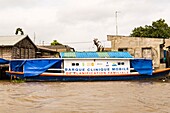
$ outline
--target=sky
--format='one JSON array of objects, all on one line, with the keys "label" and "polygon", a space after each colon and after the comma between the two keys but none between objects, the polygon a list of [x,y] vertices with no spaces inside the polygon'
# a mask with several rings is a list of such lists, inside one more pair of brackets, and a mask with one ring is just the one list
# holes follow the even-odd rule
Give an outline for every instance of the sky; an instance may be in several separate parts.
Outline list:
[{"label": "sky", "polygon": [[[0,0],[0,36],[4,36],[15,35],[16,28],[22,28],[23,32],[29,36],[36,45],[48,45],[55,40],[65,45],[68,45],[72,47],[77,51],[91,51],[96,50],[96,46],[93,43],[93,39],[96,38],[99,40],[104,47],[111,47],[111,42],[107,41],[107,35],[116,35],[116,24],[118,27],[118,35],[129,36],[133,29],[140,26],[151,25],[153,21],[156,21],[160,19],[165,19],[166,24],[170,25],[170,1],[168,0]],[[116,11],[118,12],[116,19]],[[115,23],[117,19],[117,24]]]}]

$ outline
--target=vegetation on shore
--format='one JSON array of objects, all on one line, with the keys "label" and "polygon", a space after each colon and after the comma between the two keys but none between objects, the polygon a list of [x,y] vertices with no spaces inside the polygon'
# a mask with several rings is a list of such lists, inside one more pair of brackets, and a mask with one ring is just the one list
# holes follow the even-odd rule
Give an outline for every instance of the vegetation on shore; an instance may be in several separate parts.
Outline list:
[{"label": "vegetation on shore", "polygon": [[151,23],[153,24],[151,25],[146,25],[143,27],[141,26],[133,29],[131,34],[130,35],[130,36],[135,37],[143,37],[158,38],[170,38],[170,28],[167,23],[166,23],[164,19],[160,19]]}]

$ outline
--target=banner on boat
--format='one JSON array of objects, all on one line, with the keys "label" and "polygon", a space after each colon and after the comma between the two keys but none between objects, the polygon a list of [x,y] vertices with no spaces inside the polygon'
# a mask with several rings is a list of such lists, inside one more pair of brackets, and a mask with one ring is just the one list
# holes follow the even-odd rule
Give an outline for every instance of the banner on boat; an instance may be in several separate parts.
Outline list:
[{"label": "banner on boat", "polygon": [[129,69],[130,71],[129,67],[99,67],[101,68],[95,67],[97,68],[93,67],[68,67],[64,69],[65,73],[68,74],[126,74],[130,73]]},{"label": "banner on boat", "polygon": [[76,59],[77,60],[71,59],[72,60],[68,59],[70,60],[65,60],[64,63],[65,64],[64,69],[65,74],[90,74],[88,75],[93,74],[129,74],[130,72],[130,65],[129,60],[124,60],[120,59],[122,60],[113,59],[115,60],[111,59],[81,59],[82,60]]}]

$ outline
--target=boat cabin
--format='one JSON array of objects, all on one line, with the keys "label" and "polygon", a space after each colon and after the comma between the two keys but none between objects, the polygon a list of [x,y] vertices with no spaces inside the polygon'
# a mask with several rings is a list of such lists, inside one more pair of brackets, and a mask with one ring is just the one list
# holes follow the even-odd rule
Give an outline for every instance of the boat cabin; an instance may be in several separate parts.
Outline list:
[{"label": "boat cabin", "polygon": [[132,59],[132,56],[127,52],[64,52],[60,53],[61,58],[65,59],[64,60],[63,65],[64,63],[63,67],[65,74],[69,75],[72,74],[84,74],[88,75],[99,74],[101,75],[106,74],[129,74],[130,72],[130,59]]}]

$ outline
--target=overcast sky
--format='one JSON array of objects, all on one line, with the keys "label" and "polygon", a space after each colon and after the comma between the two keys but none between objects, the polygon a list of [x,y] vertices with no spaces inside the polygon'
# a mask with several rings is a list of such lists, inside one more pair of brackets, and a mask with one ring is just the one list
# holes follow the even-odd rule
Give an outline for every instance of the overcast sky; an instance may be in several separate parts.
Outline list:
[{"label": "overcast sky", "polygon": [[103,46],[108,47],[110,46],[110,42],[106,42],[107,38],[107,35],[116,35],[116,25],[115,12],[118,11],[117,19],[118,23],[118,35],[122,35],[126,36],[130,35],[131,31],[136,27],[147,25],[151,25],[152,22],[157,20],[161,18],[170,25],[170,0],[0,0],[0,35],[3,36],[14,35],[16,28],[22,28],[25,34],[28,34],[31,39],[34,40],[34,32],[36,37],[35,42],[36,44],[40,44],[44,41],[45,44],[50,44],[53,40],[57,40],[61,43],[68,45],[75,48],[77,50],[82,50],[86,51],[93,50],[97,50],[93,43],[93,39],[97,38],[101,41]]}]

